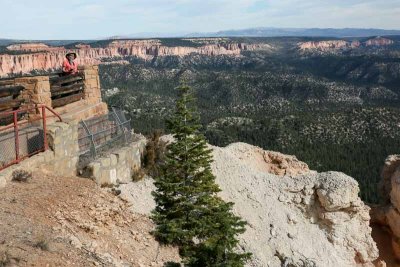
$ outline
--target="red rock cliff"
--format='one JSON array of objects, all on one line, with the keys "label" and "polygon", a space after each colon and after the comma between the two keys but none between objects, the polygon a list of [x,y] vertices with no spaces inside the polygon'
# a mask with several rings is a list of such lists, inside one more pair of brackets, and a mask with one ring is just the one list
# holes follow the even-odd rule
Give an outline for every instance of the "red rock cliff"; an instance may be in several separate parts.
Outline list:
[{"label": "red rock cliff", "polygon": [[394,41],[389,39],[380,37],[377,37],[366,41],[365,44],[367,46],[385,46],[394,44]]},{"label": "red rock cliff", "polygon": [[72,50],[67,50],[64,48],[58,48],[49,47],[43,44],[35,44],[13,45],[10,49],[22,51],[43,51],[43,52],[14,55],[4,54],[0,55],[0,78],[11,74],[28,73],[34,70],[50,70],[60,68],[65,55],[69,51],[76,52],[78,56],[77,60],[79,64],[83,65],[90,64],[99,64],[103,58],[120,58],[124,56],[136,56],[146,59],[150,59],[156,56],[184,56],[193,53],[208,55],[212,56],[217,55],[226,55],[239,56],[242,50],[247,50],[266,49],[265,45],[251,45],[240,43],[230,43],[208,44],[198,47],[185,47],[179,46],[171,47],[162,45],[159,40],[130,40],[126,41],[114,41],[104,48],[93,48],[81,45],[77,48]]},{"label": "red rock cliff", "polygon": [[355,40],[351,42],[343,40],[338,40],[316,41],[311,41],[298,43],[298,48],[303,51],[306,50],[314,50],[327,51],[343,49],[351,48],[355,49],[363,46],[368,47],[372,46],[381,47],[390,45],[394,44],[394,41],[389,39],[380,37],[376,37],[368,40],[362,43],[359,41]]}]

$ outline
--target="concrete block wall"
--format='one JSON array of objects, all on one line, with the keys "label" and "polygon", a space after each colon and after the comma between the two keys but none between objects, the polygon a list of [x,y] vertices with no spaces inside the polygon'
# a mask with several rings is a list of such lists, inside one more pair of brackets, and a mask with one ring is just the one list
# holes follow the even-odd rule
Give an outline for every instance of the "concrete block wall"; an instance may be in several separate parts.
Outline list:
[{"label": "concrete block wall", "polygon": [[104,157],[98,159],[90,163],[84,170],[82,176],[93,179],[97,183],[100,185],[113,185],[121,183],[126,183],[130,182],[135,171],[139,170],[141,167],[141,160],[146,144],[146,139],[142,136],[127,146],[117,150]]}]

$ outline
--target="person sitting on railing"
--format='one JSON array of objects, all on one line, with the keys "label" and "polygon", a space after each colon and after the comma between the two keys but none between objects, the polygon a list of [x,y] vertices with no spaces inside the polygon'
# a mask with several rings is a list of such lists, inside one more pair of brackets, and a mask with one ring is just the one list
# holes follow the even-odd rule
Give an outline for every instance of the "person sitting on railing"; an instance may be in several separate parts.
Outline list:
[{"label": "person sitting on railing", "polygon": [[66,75],[77,74],[78,70],[78,66],[77,62],[74,61],[77,57],[76,53],[72,52],[66,54],[66,58],[64,60],[62,68],[63,74],[64,75]]}]

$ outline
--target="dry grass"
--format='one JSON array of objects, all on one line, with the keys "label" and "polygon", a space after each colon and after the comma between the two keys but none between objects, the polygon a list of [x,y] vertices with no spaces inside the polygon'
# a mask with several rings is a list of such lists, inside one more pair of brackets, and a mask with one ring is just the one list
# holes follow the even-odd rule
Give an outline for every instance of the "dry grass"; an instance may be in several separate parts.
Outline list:
[{"label": "dry grass", "polygon": [[12,180],[18,182],[26,182],[31,179],[32,179],[32,173],[24,170],[17,170],[13,172],[12,176]]},{"label": "dry grass", "polygon": [[8,253],[6,252],[2,252],[4,253],[0,253],[0,267],[5,267],[10,265],[11,263],[11,259]]},{"label": "dry grass", "polygon": [[40,237],[36,243],[35,242],[34,247],[39,248],[43,251],[49,251],[49,246],[48,242],[44,237]]},{"label": "dry grass", "polygon": [[135,182],[139,181],[143,179],[145,177],[146,173],[143,169],[137,169],[139,170],[135,170],[132,175],[132,181]]}]

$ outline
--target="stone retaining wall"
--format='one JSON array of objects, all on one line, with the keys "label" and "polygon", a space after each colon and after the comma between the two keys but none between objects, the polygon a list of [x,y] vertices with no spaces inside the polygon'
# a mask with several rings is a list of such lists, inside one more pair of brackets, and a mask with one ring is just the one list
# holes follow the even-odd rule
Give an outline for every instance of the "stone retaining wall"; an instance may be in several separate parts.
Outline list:
[{"label": "stone retaining wall", "polygon": [[141,165],[141,157],[146,145],[146,139],[142,136],[140,136],[137,141],[133,142],[127,146],[119,149],[105,157],[100,158],[90,163],[82,172],[82,176],[93,179],[97,183],[100,185],[113,185],[121,183],[127,183],[132,181],[132,177],[136,171],[140,169]]},{"label": "stone retaining wall", "polygon": [[[58,122],[48,125],[47,137],[50,149],[43,153],[38,154],[6,169],[0,172],[0,187],[4,187],[6,183],[12,180],[12,175],[13,171],[18,170],[35,171],[39,169],[44,169],[60,176],[72,176],[77,175],[79,157],[78,134],[78,122],[73,121],[68,123]],[[98,159],[90,163],[83,171],[82,176],[92,179],[101,185],[110,184],[125,183],[131,181],[133,173],[141,167],[141,157],[146,145],[146,139],[138,134],[136,140],[128,145],[110,153],[108,156]]]},{"label": "stone retaining wall", "polygon": [[58,122],[48,126],[48,131],[47,133],[49,146],[54,154],[54,159],[52,163],[45,166],[47,170],[55,172],[60,175],[66,176],[71,175],[76,175],[77,171],[77,166],[79,158],[78,133],[78,122],[74,121],[68,123]]},{"label": "stone retaining wall", "polygon": [[52,151],[48,150],[48,151],[35,155],[19,163],[20,164],[13,165],[5,169],[0,172],[0,188],[4,187],[7,183],[11,181],[13,176],[13,172],[17,170],[24,170],[29,172],[33,172],[40,168],[42,167],[40,166],[45,166],[51,164],[54,160],[54,154]]},{"label": "stone retaining wall", "polygon": [[69,124],[60,122],[57,122],[47,126],[47,136],[50,149],[45,152],[35,155],[22,161],[18,164],[11,166],[0,172],[0,187],[4,187],[6,183],[12,180],[12,173],[16,170],[23,170],[33,172],[39,169],[45,169],[62,176],[76,175],[76,171],[77,167],[79,150],[78,145],[78,125],[75,121]]}]

